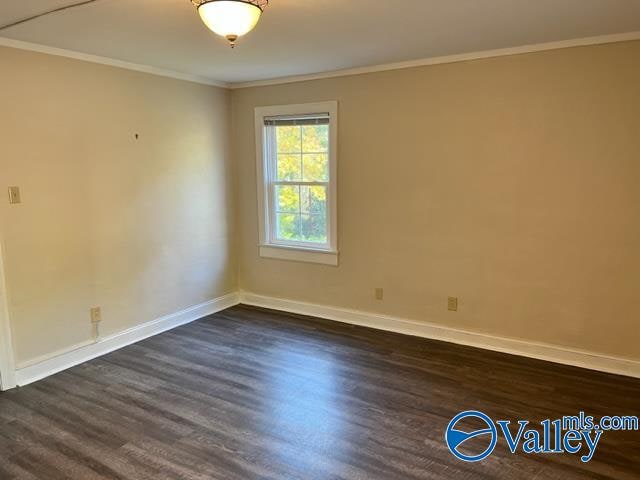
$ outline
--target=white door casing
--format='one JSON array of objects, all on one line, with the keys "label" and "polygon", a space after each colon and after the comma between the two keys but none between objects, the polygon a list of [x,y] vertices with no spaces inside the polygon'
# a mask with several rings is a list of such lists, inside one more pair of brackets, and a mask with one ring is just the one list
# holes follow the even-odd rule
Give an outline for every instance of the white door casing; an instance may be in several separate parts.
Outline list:
[{"label": "white door casing", "polygon": [[7,287],[4,264],[4,254],[5,250],[1,235],[0,236],[0,390],[7,390],[16,387],[15,374],[15,364],[13,352],[12,338],[7,295]]}]

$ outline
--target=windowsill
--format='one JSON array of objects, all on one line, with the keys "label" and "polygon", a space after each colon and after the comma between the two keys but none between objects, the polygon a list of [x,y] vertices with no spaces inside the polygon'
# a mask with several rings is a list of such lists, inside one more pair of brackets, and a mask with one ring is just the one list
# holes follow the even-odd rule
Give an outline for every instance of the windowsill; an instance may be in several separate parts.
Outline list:
[{"label": "windowsill", "polygon": [[329,265],[334,266],[338,266],[338,251],[328,250],[323,250],[293,246],[269,245],[259,245],[259,255],[262,257],[283,260]]}]

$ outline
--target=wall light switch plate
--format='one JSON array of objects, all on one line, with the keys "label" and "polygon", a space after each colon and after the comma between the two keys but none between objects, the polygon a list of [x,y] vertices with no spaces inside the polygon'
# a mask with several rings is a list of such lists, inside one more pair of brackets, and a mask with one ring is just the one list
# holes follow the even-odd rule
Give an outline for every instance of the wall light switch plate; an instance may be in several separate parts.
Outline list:
[{"label": "wall light switch plate", "polygon": [[374,294],[376,300],[383,300],[384,292],[383,293],[383,288],[375,288]]},{"label": "wall light switch plate", "polygon": [[457,311],[458,309],[458,298],[456,297],[448,297],[448,310],[451,311]]},{"label": "wall light switch plate", "polygon": [[9,203],[12,204],[20,204],[21,202],[20,190],[18,186],[10,186],[9,188],[8,186],[9,199]]}]

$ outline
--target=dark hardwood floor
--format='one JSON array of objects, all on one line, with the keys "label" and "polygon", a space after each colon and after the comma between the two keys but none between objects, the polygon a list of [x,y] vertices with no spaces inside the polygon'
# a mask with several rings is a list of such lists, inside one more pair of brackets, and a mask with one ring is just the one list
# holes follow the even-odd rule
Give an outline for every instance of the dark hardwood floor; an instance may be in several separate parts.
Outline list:
[{"label": "dark hardwood floor", "polygon": [[604,432],[592,462],[582,463],[577,455],[564,454],[542,455],[511,454],[502,438],[492,455],[478,463],[466,463],[454,458],[445,445],[444,432],[450,419],[461,410],[477,409],[496,419],[537,421],[585,412],[594,415],[639,415],[640,381],[470,348],[294,315],[238,306],[131,346],[23,388],[0,394],[0,479],[212,479],[379,480],[410,479],[640,479],[640,432]]}]

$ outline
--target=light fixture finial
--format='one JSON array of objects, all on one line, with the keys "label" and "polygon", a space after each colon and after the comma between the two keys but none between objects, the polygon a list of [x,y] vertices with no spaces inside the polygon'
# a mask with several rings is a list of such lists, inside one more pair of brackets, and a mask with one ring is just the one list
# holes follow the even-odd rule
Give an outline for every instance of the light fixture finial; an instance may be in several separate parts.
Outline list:
[{"label": "light fixture finial", "polygon": [[239,37],[236,35],[227,35],[226,38],[229,41],[231,49],[235,48],[237,39]]}]

